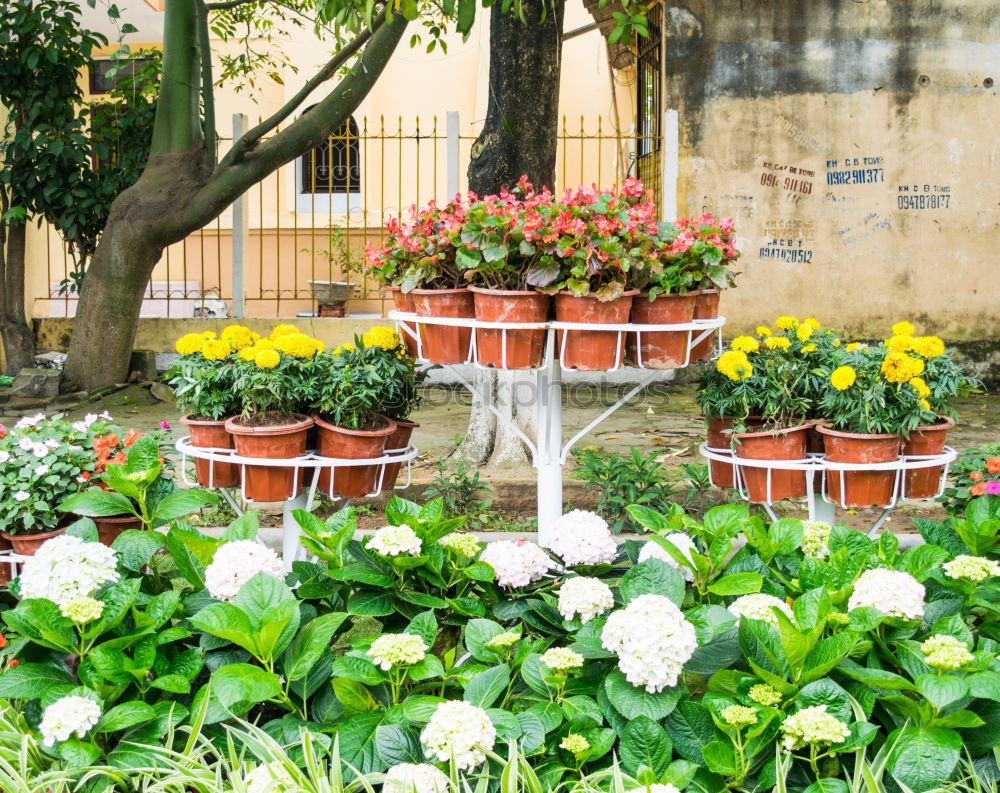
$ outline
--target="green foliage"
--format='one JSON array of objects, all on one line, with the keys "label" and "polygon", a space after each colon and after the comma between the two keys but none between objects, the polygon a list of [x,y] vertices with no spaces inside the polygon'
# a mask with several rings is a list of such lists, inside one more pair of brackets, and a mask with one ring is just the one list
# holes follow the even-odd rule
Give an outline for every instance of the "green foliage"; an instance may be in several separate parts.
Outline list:
[{"label": "green foliage", "polygon": [[[972,500],[985,499],[989,501],[999,496],[986,494],[986,486],[991,482],[1000,483],[1000,443],[988,443],[963,450],[949,468],[950,482],[939,499],[944,505],[947,512],[953,516],[963,515]],[[976,494],[971,490],[976,486]]]},{"label": "green foliage", "polygon": [[486,529],[496,516],[492,510],[491,485],[481,480],[479,471],[468,472],[461,462],[454,471],[449,471],[443,459],[436,462],[436,474],[430,486],[424,489],[422,494],[425,499],[442,498],[444,514],[465,515],[468,528],[479,530]]},{"label": "green foliage", "polygon": [[243,401],[234,381],[237,369],[229,359],[219,361],[206,359],[200,354],[179,356],[164,375],[164,379],[173,389],[179,411],[193,419],[221,420],[241,413]]}]

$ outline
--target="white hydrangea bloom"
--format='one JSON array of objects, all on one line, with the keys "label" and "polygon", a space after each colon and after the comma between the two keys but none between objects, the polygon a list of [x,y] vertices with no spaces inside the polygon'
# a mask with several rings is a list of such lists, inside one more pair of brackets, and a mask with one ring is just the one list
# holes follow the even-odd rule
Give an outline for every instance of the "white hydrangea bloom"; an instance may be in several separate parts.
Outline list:
[{"label": "white hydrangea bloom", "polygon": [[424,659],[428,648],[423,639],[418,635],[404,633],[400,634],[384,634],[375,639],[367,653],[375,664],[386,671],[394,667],[414,665]]},{"label": "white hydrangea bloom", "polygon": [[541,579],[552,566],[552,561],[542,548],[528,540],[520,539],[516,541],[500,541],[488,543],[480,556],[480,561],[486,562],[494,569],[496,581],[500,586],[509,588],[522,587]]},{"label": "white hydrangea bloom", "polygon": [[648,594],[637,597],[626,608],[610,614],[602,632],[602,647],[617,654],[619,668],[633,685],[644,687],[648,693],[656,693],[666,687],[675,685],[682,671],[684,663],[691,657],[698,645],[694,628],[672,601],[661,595]]},{"label": "white hydrangea bloom", "polygon": [[965,643],[953,636],[944,634],[936,634],[923,642],[919,647],[925,656],[926,663],[933,668],[942,671],[949,671],[958,669],[974,660],[974,656],[968,649]]},{"label": "white hydrangea bloom", "polygon": [[[640,550],[637,561],[641,563],[650,558],[655,558],[665,562],[679,571],[686,581],[693,582],[694,574],[692,569],[677,562],[665,549],[655,542],[647,541]],[[695,543],[688,535],[680,533],[674,533],[663,538],[668,541],[690,562],[692,558],[692,553],[698,553]]]},{"label": "white hydrangea bloom", "polygon": [[21,599],[44,598],[61,605],[78,598],[90,596],[104,585],[119,581],[115,551],[98,542],[89,543],[77,537],[64,534],[46,541],[35,554],[24,563],[20,579]]},{"label": "white hydrangea bloom", "polygon": [[553,553],[560,557],[567,566],[578,565],[592,565],[612,562],[617,555],[617,544],[605,520],[592,511],[572,510],[559,518],[552,524],[549,546]]},{"label": "white hydrangea bloom", "polygon": [[803,539],[801,547],[805,556],[819,560],[823,560],[829,557],[829,539],[832,527],[828,523],[813,521],[803,521]]},{"label": "white hydrangea bloom", "polygon": [[777,608],[792,620],[793,614],[791,607],[784,601],[774,596],[763,593],[758,593],[741,596],[728,606],[728,610],[738,618],[744,616],[750,618],[764,621],[776,627],[778,626],[778,619],[773,610]]},{"label": "white hydrangea bloom", "polygon": [[612,591],[606,583],[596,578],[577,576],[568,579],[560,586],[558,597],[558,610],[565,620],[571,620],[578,615],[582,623],[587,623],[592,619],[601,615],[614,606],[614,599]]},{"label": "white hydrangea bloom", "polygon": [[231,601],[235,598],[244,584],[259,573],[264,573],[280,580],[286,575],[282,561],[273,550],[254,540],[239,540],[226,543],[216,550],[210,563],[205,570],[206,587],[210,595],[218,600]]},{"label": "white hydrangea bloom", "polygon": [[439,544],[453,551],[460,556],[472,557],[476,556],[481,548],[481,545],[473,534],[466,532],[452,532],[442,537],[438,540]]},{"label": "white hydrangea bloom", "polygon": [[486,647],[493,650],[509,648],[518,642],[523,636],[519,633],[507,631],[499,634],[486,642]]},{"label": "white hydrangea bloom", "polygon": [[377,530],[370,539],[367,547],[384,556],[415,555],[419,554],[423,543],[411,527],[404,525],[394,526],[390,525]]},{"label": "white hydrangea bloom", "polygon": [[559,745],[562,749],[570,752],[575,755],[582,754],[592,748],[589,742],[583,735],[576,733],[568,733],[562,740]]},{"label": "white hydrangea bloom", "polygon": [[244,782],[246,793],[296,793],[300,787],[293,778],[281,761],[275,760],[258,766],[245,775]]},{"label": "white hydrangea bloom", "polygon": [[450,787],[450,779],[436,767],[428,763],[415,764],[407,763],[402,763],[389,768],[385,775],[383,791],[387,793],[446,793]]},{"label": "white hydrangea bloom", "polygon": [[104,606],[102,602],[88,596],[82,595],[60,604],[60,610],[63,616],[68,618],[76,624],[82,625],[95,620],[101,616]]},{"label": "white hydrangea bloom", "polygon": [[757,720],[757,711],[755,708],[738,705],[730,705],[722,710],[720,714],[723,720],[729,725],[739,729],[750,726],[755,724]]},{"label": "white hydrangea bloom", "polygon": [[43,746],[51,747],[54,743],[65,741],[74,733],[80,738],[84,737],[89,729],[95,725],[101,716],[100,706],[92,700],[82,696],[73,695],[63,697],[55,701],[44,710],[39,728],[43,738]]},{"label": "white hydrangea bloom", "polygon": [[486,712],[482,709],[464,701],[454,700],[439,703],[420,737],[427,755],[440,762],[450,762],[454,756],[456,768],[461,771],[471,771],[485,761],[486,757],[483,750],[492,749],[496,738],[496,731]]},{"label": "white hydrangea bloom", "polygon": [[799,749],[811,744],[842,744],[850,735],[849,726],[827,712],[827,706],[823,704],[805,708],[787,717],[781,725],[784,748],[789,751]]},{"label": "white hydrangea bloom", "polygon": [[1000,563],[986,558],[968,555],[959,555],[954,559],[941,565],[947,576],[953,579],[961,579],[974,583],[978,583],[990,577],[1000,576]]},{"label": "white hydrangea bloom", "polygon": [[915,620],[923,617],[925,589],[910,573],[881,569],[872,569],[864,572],[855,583],[853,592],[848,602],[848,610],[863,607],[872,607],[885,614],[909,620]]},{"label": "white hydrangea bloom", "polygon": [[541,657],[541,662],[554,672],[562,674],[573,669],[577,669],[582,667],[585,659],[582,655],[567,647],[558,647],[556,648],[551,648],[543,653]]}]

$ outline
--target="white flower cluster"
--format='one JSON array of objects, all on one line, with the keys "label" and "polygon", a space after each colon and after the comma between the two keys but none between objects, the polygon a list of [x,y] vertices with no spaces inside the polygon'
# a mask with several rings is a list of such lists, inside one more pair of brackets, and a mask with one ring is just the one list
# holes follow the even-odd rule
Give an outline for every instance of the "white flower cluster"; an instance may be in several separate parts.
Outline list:
[{"label": "white flower cluster", "polygon": [[437,706],[427,725],[421,733],[420,738],[427,755],[440,762],[449,762],[454,757],[456,768],[462,771],[470,771],[485,761],[484,750],[492,749],[496,738],[496,730],[485,711],[465,701],[453,700],[441,703]]},{"label": "white flower cluster", "polygon": [[781,726],[784,748],[789,751],[799,749],[807,745],[834,744],[843,743],[850,734],[849,726],[827,712],[826,704],[804,708],[786,718]]},{"label": "white flower cluster", "polygon": [[647,594],[636,598],[624,609],[611,614],[602,631],[602,647],[617,654],[619,668],[633,685],[644,687],[648,693],[657,693],[666,687],[675,685],[684,665],[698,646],[694,628],[672,601],[661,595]]},{"label": "white flower cluster", "polygon": [[567,647],[558,647],[549,649],[542,654],[541,659],[542,663],[554,672],[562,674],[573,669],[582,668],[585,658],[580,654]]},{"label": "white flower cluster", "polygon": [[486,642],[486,647],[493,650],[509,648],[518,642],[523,636],[519,633],[507,631],[499,634]]},{"label": "white flower cluster", "polygon": [[959,555],[954,559],[941,565],[947,576],[953,579],[961,579],[974,583],[978,583],[990,577],[1000,576],[1000,563],[986,558],[968,555]]},{"label": "white flower cluster", "polygon": [[84,419],[73,423],[72,428],[79,433],[86,433],[93,424],[101,420],[111,421],[111,416],[106,410],[100,414],[88,413]]},{"label": "white flower cluster", "polygon": [[919,647],[925,656],[926,663],[933,668],[942,671],[949,671],[958,669],[974,660],[974,656],[968,649],[965,643],[953,636],[944,634],[936,634],[923,642]]},{"label": "white flower cluster", "polygon": [[411,527],[404,525],[390,525],[377,530],[369,540],[368,547],[383,556],[416,555],[420,553],[422,542]]},{"label": "white flower cluster", "polygon": [[403,633],[401,634],[384,634],[375,639],[367,653],[375,664],[386,671],[394,667],[413,665],[423,660],[428,649],[423,639],[417,635]]},{"label": "white flower cluster", "polygon": [[436,767],[428,763],[413,764],[409,763],[400,763],[388,769],[385,775],[383,793],[446,793],[450,786],[450,781],[446,775]]},{"label": "white flower cluster", "polygon": [[593,512],[573,509],[552,523],[549,547],[567,566],[580,565],[593,565],[612,562],[617,555],[617,544],[605,520]]},{"label": "white flower cluster", "polygon": [[783,698],[781,694],[771,686],[767,684],[755,684],[750,689],[748,693],[749,698],[756,703],[766,707],[774,707],[781,703]]},{"label": "white flower cluster", "polygon": [[44,598],[61,605],[81,597],[88,597],[106,584],[118,581],[117,562],[114,550],[100,543],[88,543],[77,537],[66,535],[60,535],[45,542],[34,555],[24,563],[20,579],[22,599]]},{"label": "white flower cluster", "polygon": [[590,749],[591,745],[584,735],[577,733],[569,733],[561,740],[559,747],[575,755],[582,754]]},{"label": "white flower cluster", "polygon": [[275,760],[258,766],[245,775],[244,782],[246,793],[294,793],[299,787],[282,762]]},{"label": "white flower cluster", "polygon": [[738,618],[745,616],[752,619],[761,620],[775,627],[779,624],[774,609],[778,609],[792,620],[793,614],[791,607],[784,601],[774,596],[763,593],[758,593],[741,596],[728,606],[728,610]]},{"label": "white flower cluster", "polygon": [[[640,550],[637,561],[640,563],[650,558],[655,558],[665,562],[679,571],[686,581],[693,581],[694,575],[692,568],[679,564],[664,548],[652,541],[647,541]],[[692,553],[698,553],[694,542],[687,534],[675,533],[665,537],[689,562],[692,558]]]},{"label": "white flower cluster", "polygon": [[480,543],[473,534],[466,532],[452,532],[440,538],[438,541],[440,545],[453,551],[460,556],[471,557],[476,556],[481,548]]},{"label": "white flower cluster", "polygon": [[560,586],[558,597],[558,610],[565,620],[572,620],[578,614],[582,623],[586,623],[613,607],[614,603],[613,593],[608,585],[599,579],[595,578],[577,576],[568,579]]},{"label": "white flower cluster", "polygon": [[511,588],[522,587],[541,579],[552,566],[551,558],[536,544],[523,539],[515,541],[500,541],[488,543],[479,559],[494,568],[496,581],[501,586]]},{"label": "white flower cluster", "polygon": [[210,595],[218,600],[231,601],[237,596],[243,585],[257,574],[262,572],[278,579],[283,579],[285,575],[283,563],[273,550],[254,540],[238,540],[223,544],[214,553],[211,563],[206,567],[205,574],[206,587]]},{"label": "white flower cluster", "polygon": [[103,612],[104,605],[101,601],[82,595],[66,601],[60,605],[60,610],[63,616],[68,618],[76,624],[83,625],[99,618]]},{"label": "white flower cluster", "polygon": [[872,569],[864,572],[855,583],[853,592],[848,602],[848,610],[863,607],[872,607],[885,614],[909,620],[919,619],[923,616],[925,588],[910,573],[881,569]]},{"label": "white flower cluster", "polygon": [[730,705],[723,709],[720,714],[723,720],[729,725],[738,729],[756,724],[757,718],[757,711],[755,708],[738,705]]},{"label": "white flower cluster", "polygon": [[45,708],[39,728],[43,738],[43,746],[51,747],[56,742],[66,741],[74,732],[80,739],[84,737],[88,730],[96,724],[101,715],[100,706],[92,700],[82,696],[72,695],[62,697]]},{"label": "white flower cluster", "polygon": [[827,522],[803,521],[803,538],[801,547],[805,556],[819,560],[824,560],[829,557],[829,539],[832,527]]}]

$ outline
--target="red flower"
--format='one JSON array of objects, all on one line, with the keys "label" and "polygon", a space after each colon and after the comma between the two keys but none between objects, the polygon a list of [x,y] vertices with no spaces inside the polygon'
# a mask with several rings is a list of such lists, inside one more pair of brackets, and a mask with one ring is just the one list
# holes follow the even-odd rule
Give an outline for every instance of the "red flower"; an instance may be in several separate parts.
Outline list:
[{"label": "red flower", "polygon": [[969,479],[973,481],[979,481],[983,478],[983,474],[977,471],[969,474]]},{"label": "red flower", "polygon": [[8,644],[8,642],[6,638],[3,634],[0,634],[0,650]]},{"label": "red flower", "polygon": [[127,448],[130,448],[139,439],[143,437],[143,434],[133,429],[126,434],[122,440],[122,444]]},{"label": "red flower", "polygon": [[987,460],[986,465],[986,470],[991,474],[1000,473],[1000,457],[992,457]]},{"label": "red flower", "polygon": [[986,484],[982,482],[970,487],[970,494],[975,497],[978,497],[984,494],[986,490]]},{"label": "red flower", "polygon": [[19,665],[20,661],[17,659],[12,659],[9,664],[9,668],[13,668]]}]

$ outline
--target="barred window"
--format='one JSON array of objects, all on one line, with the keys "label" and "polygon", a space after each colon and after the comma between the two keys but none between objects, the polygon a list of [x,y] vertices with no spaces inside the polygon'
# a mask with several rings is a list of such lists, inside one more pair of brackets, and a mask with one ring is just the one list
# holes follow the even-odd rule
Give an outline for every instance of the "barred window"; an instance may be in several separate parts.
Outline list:
[{"label": "barred window", "polygon": [[319,146],[303,155],[301,165],[301,194],[346,194],[360,192],[360,182],[361,176],[359,130],[356,121],[351,117],[337,128],[324,145]]}]

